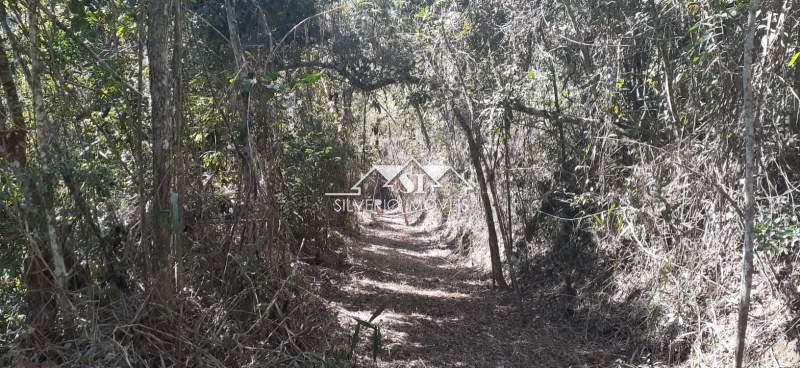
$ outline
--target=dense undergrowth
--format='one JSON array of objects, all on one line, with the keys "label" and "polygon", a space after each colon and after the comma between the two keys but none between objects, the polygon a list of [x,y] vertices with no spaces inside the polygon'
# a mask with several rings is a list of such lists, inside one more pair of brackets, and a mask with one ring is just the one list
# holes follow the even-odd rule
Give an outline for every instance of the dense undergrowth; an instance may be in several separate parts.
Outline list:
[{"label": "dense undergrowth", "polygon": [[327,1],[57,2],[13,1],[0,2],[0,153],[0,317],[1,365],[54,362],[68,366],[284,366],[347,365],[353,359],[347,334],[335,334],[335,320],[317,295],[319,269],[346,267],[340,234],[355,230],[354,218],[337,213],[324,193],[345,191],[375,164],[401,164],[410,160],[451,166],[476,188],[458,213],[413,215],[410,222],[442,221],[443,238],[475,266],[484,268],[498,288],[508,279],[526,305],[613,347],[618,358],[638,364],[730,367],[739,291],[743,220],[742,85],[752,85],[756,91],[755,272],[747,355],[753,366],[800,365],[800,229],[798,224],[800,171],[800,2],[762,0],[757,13],[752,81],[743,81],[742,49],[749,1],[428,1]]}]

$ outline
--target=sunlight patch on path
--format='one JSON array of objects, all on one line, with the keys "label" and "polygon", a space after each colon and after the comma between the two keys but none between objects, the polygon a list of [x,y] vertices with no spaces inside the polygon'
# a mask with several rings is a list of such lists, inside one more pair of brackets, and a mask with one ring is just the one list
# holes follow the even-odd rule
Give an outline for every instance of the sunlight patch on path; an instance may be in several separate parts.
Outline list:
[{"label": "sunlight patch on path", "polygon": [[[382,327],[382,333],[389,343],[389,346],[402,344],[408,342],[408,334],[391,328],[385,328],[387,327],[412,324],[414,321],[408,321],[405,315],[386,310],[373,322]],[[340,325],[354,327],[356,323],[354,317],[365,321],[369,319],[374,311],[362,310],[356,311],[350,310],[338,303],[332,303],[340,312],[338,317]]]},{"label": "sunlight patch on path", "polygon": [[356,323],[354,319],[368,320],[376,310],[384,306],[383,313],[373,321],[380,327],[383,338],[383,351],[377,362],[373,362],[365,339],[358,350],[364,366],[379,368],[520,367],[547,367],[566,366],[551,363],[571,361],[575,358],[551,352],[561,341],[552,339],[553,332],[529,313],[518,312],[509,301],[509,295],[491,289],[491,281],[479,270],[465,263],[447,247],[440,234],[422,227],[403,225],[401,219],[384,218],[370,218],[367,226],[360,227],[360,233],[353,238],[347,253],[353,264],[345,280],[332,291],[339,303],[334,302],[342,326],[352,334]]},{"label": "sunlight patch on path", "polygon": [[406,294],[436,298],[459,299],[464,299],[471,298],[471,296],[467,294],[455,292],[449,292],[442,290],[417,287],[411,285],[392,282],[386,282],[367,279],[360,279],[355,281],[358,286],[369,287],[381,289],[396,294]]},{"label": "sunlight patch on path", "polygon": [[450,251],[446,249],[439,249],[433,248],[420,251],[415,251],[390,247],[374,244],[370,244],[363,248],[363,250],[385,255],[391,255],[391,253],[399,253],[405,255],[422,258],[438,258],[445,259],[450,253]]},{"label": "sunlight patch on path", "polygon": [[405,255],[409,255],[422,257],[437,258],[446,258],[450,253],[450,251],[446,249],[437,249],[428,249],[421,252],[417,251],[413,251],[402,249],[396,249],[397,252]]}]

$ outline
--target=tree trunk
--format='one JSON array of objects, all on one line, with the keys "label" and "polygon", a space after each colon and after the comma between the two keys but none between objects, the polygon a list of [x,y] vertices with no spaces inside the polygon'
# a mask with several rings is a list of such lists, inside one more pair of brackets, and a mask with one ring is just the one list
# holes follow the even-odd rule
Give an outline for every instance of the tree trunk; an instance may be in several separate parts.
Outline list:
[{"label": "tree trunk", "polygon": [[11,118],[11,129],[5,129],[5,118],[2,123],[3,134],[0,138],[0,152],[12,167],[23,168],[27,165],[27,159],[25,151],[26,128],[23,113],[23,107],[18,94],[14,77],[14,72],[9,60],[4,44],[4,40],[0,38],[0,83],[4,93],[9,114]]},{"label": "tree trunk", "polygon": [[[148,193],[145,182],[146,178],[146,173],[148,164],[145,162],[144,143],[146,138],[145,131],[146,122],[144,112],[147,107],[144,94],[144,56],[146,34],[144,27],[137,27],[137,62],[136,87],[138,91],[143,92],[136,95],[135,110],[135,119],[136,141],[132,148],[136,163],[136,178],[138,200],[137,209],[140,227],[140,239],[139,243],[142,248],[146,247],[150,238],[150,224],[147,211]],[[137,18],[140,25],[146,16],[147,7],[147,3],[142,3],[137,6]],[[149,273],[149,263],[146,261],[139,264],[141,273],[146,278]]]},{"label": "tree trunk", "polygon": [[342,96],[343,109],[342,122],[347,133],[349,133],[352,128],[355,124],[355,117],[353,111],[354,88],[346,86]]},{"label": "tree trunk", "polygon": [[170,24],[173,7],[171,1],[151,1],[148,10],[148,35],[147,46],[150,74],[152,140],[153,162],[153,183],[151,223],[152,237],[150,260],[150,287],[156,301],[165,305],[170,304],[173,285],[170,259],[172,243],[170,220],[170,195],[173,183],[172,162],[173,123],[172,116],[172,98],[170,82],[169,43]]},{"label": "tree trunk", "polygon": [[[489,189],[490,197],[494,210],[494,212],[497,216],[497,222],[504,244],[504,252],[506,257],[506,261],[510,263],[509,240],[509,231],[505,224],[507,224],[497,189],[495,170],[488,165],[486,158],[482,156],[486,170],[487,185]],[[514,284],[513,276],[510,283]]]},{"label": "tree trunk", "polygon": [[508,243],[508,232],[506,226],[505,214],[500,202],[500,197],[497,190],[496,177],[495,170],[489,167],[484,157],[482,158],[486,167],[486,173],[487,183],[491,196],[490,198],[493,204],[494,212],[497,216],[497,220],[502,238],[504,242],[504,248],[507,241]]},{"label": "tree trunk", "polygon": [[[562,119],[556,119],[559,138],[559,163],[560,165],[558,175],[559,181],[563,182],[563,177],[566,165],[566,147],[563,123]],[[552,63],[549,65],[552,78],[552,82],[554,110],[556,111],[557,117],[561,115],[560,101],[559,96],[559,91],[555,67]]]},{"label": "tree trunk", "polygon": [[[7,130],[3,119],[0,134],[0,153],[4,158],[5,164],[11,168],[25,197],[22,203],[23,226],[27,229],[40,223],[33,205],[35,201],[31,188],[28,184],[26,142],[27,130],[23,112],[23,106],[19,98],[16,82],[14,77],[15,73],[5,47],[4,40],[0,39],[0,80],[10,116],[11,128]],[[32,241],[28,265],[25,270],[24,281],[27,289],[26,300],[28,304],[28,322],[35,333],[47,335],[47,331],[55,325],[57,314],[57,305],[54,301],[53,294],[53,281],[48,262],[49,256],[46,251],[41,249],[37,241]],[[5,14],[4,9],[0,8],[0,16]]]},{"label": "tree trunk", "polygon": [[175,14],[174,28],[173,61],[174,95],[175,107],[174,111],[175,167],[176,178],[175,183],[177,196],[176,203],[172,203],[172,210],[178,212],[173,214],[172,222],[174,237],[174,249],[176,268],[175,276],[176,294],[180,289],[183,250],[182,237],[184,224],[183,201],[183,195],[185,187],[185,163],[182,138],[184,126],[184,104],[183,59],[182,37],[183,29],[183,0],[174,0]]},{"label": "tree trunk", "polygon": [[506,198],[507,212],[507,237],[505,247],[506,256],[509,268],[509,274],[512,288],[516,288],[516,279],[515,264],[513,254],[513,232],[512,207],[510,185],[510,152],[509,142],[511,138],[511,122],[513,118],[511,110],[506,107],[504,114],[504,122],[505,134],[504,139],[505,161]]},{"label": "tree trunk", "polygon": [[470,154],[470,158],[476,173],[476,177],[479,185],[479,192],[485,217],[489,239],[489,244],[493,279],[498,286],[504,289],[508,287],[503,275],[497,235],[494,221],[492,204],[490,200],[486,181],[481,163],[481,149],[476,141],[469,124],[459,112],[455,110],[455,117],[459,125],[463,130],[468,142],[468,146]]},{"label": "tree trunk", "polygon": [[[28,223],[32,226],[39,225],[40,229],[34,233],[35,242],[39,244],[47,244],[53,275],[56,299],[66,322],[70,323],[72,319],[72,308],[65,291],[67,284],[67,271],[62,248],[58,240],[55,212],[53,208],[54,195],[56,191],[55,184],[55,178],[48,172],[52,171],[49,166],[59,160],[57,151],[60,145],[57,139],[58,129],[46,112],[42,90],[41,77],[43,70],[39,53],[40,44],[39,33],[39,6],[38,1],[29,1],[28,6],[30,46],[30,77],[29,82],[34,111],[33,115],[36,126],[38,150],[41,156],[41,180],[31,180],[28,186],[33,205],[39,212],[37,218],[40,223]],[[39,250],[44,251],[40,246]]]},{"label": "tree trunk", "polygon": [[753,268],[753,227],[755,207],[754,192],[754,101],[751,81],[753,50],[756,16],[756,12],[759,7],[759,0],[753,0],[750,5],[744,45],[744,54],[742,79],[743,89],[743,103],[742,122],[744,126],[745,160],[745,182],[744,195],[745,199],[744,220],[744,236],[741,287],[736,341],[735,360],[736,368],[742,368],[749,310]]},{"label": "tree trunk", "polygon": [[419,106],[415,104],[413,107],[420,125],[426,147],[429,153],[431,152],[431,141],[425,122],[424,117]]},{"label": "tree trunk", "polygon": [[[240,120],[240,128],[239,147],[242,160],[242,176],[244,199],[241,210],[243,214],[253,212],[254,203],[258,195],[258,189],[256,172],[254,164],[254,153],[250,136],[250,114],[249,110],[250,100],[250,91],[256,82],[255,77],[248,63],[240,40],[234,0],[225,0],[226,17],[230,39],[230,44],[234,57],[238,86],[233,109]],[[255,229],[256,223],[252,221],[245,221],[239,243],[241,248],[244,244],[254,243]]]}]

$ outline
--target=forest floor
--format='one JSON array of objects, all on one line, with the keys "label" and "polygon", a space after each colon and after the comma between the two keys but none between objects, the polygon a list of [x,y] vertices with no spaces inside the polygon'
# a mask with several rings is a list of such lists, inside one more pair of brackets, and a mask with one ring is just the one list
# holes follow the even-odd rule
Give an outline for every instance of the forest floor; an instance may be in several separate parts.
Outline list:
[{"label": "forest floor", "polygon": [[[584,338],[583,331],[561,318],[553,318],[555,305],[548,305],[545,301],[553,298],[523,297],[513,292],[494,289],[487,274],[466,264],[440,241],[437,231],[418,226],[406,226],[400,216],[375,216],[349,244],[352,267],[323,288],[323,295],[338,312],[342,325],[353,331],[354,317],[366,320],[383,305],[385,309],[377,320],[383,336],[383,349],[376,362],[365,360],[358,366],[365,367],[603,367],[617,366],[613,348],[600,346],[595,342]],[[370,349],[363,343],[359,355],[370,356]],[[361,342],[369,341],[368,333],[363,328]]]}]

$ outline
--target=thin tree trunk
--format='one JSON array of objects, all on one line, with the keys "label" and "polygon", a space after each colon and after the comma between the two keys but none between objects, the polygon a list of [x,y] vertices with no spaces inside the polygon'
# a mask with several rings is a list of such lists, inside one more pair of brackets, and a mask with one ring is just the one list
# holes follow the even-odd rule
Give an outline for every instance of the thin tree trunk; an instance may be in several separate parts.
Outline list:
[{"label": "thin tree trunk", "polygon": [[584,35],[583,27],[579,27],[576,18],[572,9],[570,5],[570,1],[565,1],[564,4],[568,17],[578,37],[581,42],[580,49],[583,57],[584,65],[587,72],[592,73],[594,69],[594,67],[590,49],[589,48],[588,41]]},{"label": "thin tree trunk", "polygon": [[[184,232],[184,214],[183,207],[185,188],[185,156],[183,147],[184,109],[183,53],[183,5],[183,0],[174,0],[175,15],[174,26],[173,66],[175,105],[174,118],[175,132],[174,136],[176,156],[175,164],[176,174],[176,189],[177,195],[172,206],[174,212],[172,221],[174,237],[175,270],[174,274],[175,282],[175,294],[179,293],[182,288],[183,252],[182,236]],[[182,357],[184,353],[184,344],[182,338],[178,343],[178,352]],[[178,319],[184,319],[183,305],[180,305]],[[178,335],[182,336],[184,332],[182,324],[178,324]]]},{"label": "thin tree trunk", "polygon": [[653,2],[650,7],[652,16],[656,23],[656,28],[661,30],[665,34],[659,42],[658,40],[657,48],[664,70],[664,79],[663,84],[665,88],[665,95],[669,114],[673,124],[670,130],[677,139],[680,133],[679,117],[675,103],[674,87],[672,87],[673,79],[673,67],[670,60],[670,56],[668,52],[669,48],[669,42],[672,38],[672,32],[668,25],[662,27],[661,15],[659,12],[657,2]]},{"label": "thin tree trunk", "polygon": [[246,61],[238,31],[238,25],[236,17],[236,10],[234,2],[236,0],[225,0],[224,2],[231,47],[234,55],[236,68],[238,73],[244,72],[243,68],[246,62]]},{"label": "thin tree trunk", "polygon": [[364,97],[362,116],[362,141],[361,143],[362,147],[361,168],[366,171],[367,170],[366,163],[366,127],[367,115],[368,95],[364,94],[363,99]]},{"label": "thin tree trunk", "polygon": [[176,161],[175,163],[177,202],[173,209],[177,211],[173,219],[173,223],[177,228],[173,230],[175,238],[175,256],[176,268],[175,272],[176,292],[180,291],[181,261],[183,255],[182,244],[182,238],[184,223],[183,204],[184,182],[185,174],[183,145],[182,141],[184,120],[184,94],[182,65],[183,61],[182,51],[183,7],[183,0],[174,0],[175,11],[173,59],[174,90],[175,103],[174,120],[175,132],[174,136],[175,142]]},{"label": "thin tree trunk", "polygon": [[[234,99],[234,109],[240,120],[240,135],[239,140],[242,159],[242,176],[244,199],[244,203],[241,210],[245,213],[251,212],[251,207],[258,195],[256,173],[254,162],[254,153],[250,136],[250,119],[249,106],[251,85],[245,86],[245,84],[254,82],[255,78],[248,64],[240,39],[236,14],[235,0],[225,0],[226,19],[230,38],[230,44],[234,57],[238,86],[237,93]],[[243,227],[240,240],[240,248],[246,243],[253,243],[255,222],[247,221]]]},{"label": "thin tree trunk", "polygon": [[747,27],[744,44],[744,61],[742,77],[743,91],[743,105],[742,122],[744,126],[745,156],[745,182],[744,195],[745,199],[744,220],[744,236],[741,287],[736,341],[735,360],[736,368],[742,368],[749,310],[753,268],[753,227],[755,207],[754,192],[754,101],[751,81],[753,50],[756,16],[756,12],[759,7],[759,1],[755,0],[750,3]]},{"label": "thin tree trunk", "polygon": [[500,203],[500,197],[497,190],[496,178],[494,170],[492,169],[485,163],[487,175],[486,173],[488,187],[491,195],[494,211],[497,216],[497,220],[504,244],[508,241],[508,235],[506,225],[505,214]]},{"label": "thin tree trunk", "polygon": [[[139,216],[140,236],[139,244],[144,247],[146,243],[149,244],[149,236],[150,222],[147,215],[147,206],[148,196],[145,181],[146,171],[146,167],[144,155],[144,144],[146,137],[144,131],[145,120],[143,111],[146,107],[144,97],[144,45],[146,36],[144,27],[137,27],[137,81],[136,88],[140,93],[136,95],[135,120],[137,141],[132,148],[135,157],[137,168],[136,179],[138,199],[137,207]],[[137,24],[144,24],[146,16],[146,4],[142,3],[137,8]],[[142,273],[146,278],[149,271],[148,266],[148,262],[141,262],[139,266],[141,267]]]},{"label": "thin tree trunk", "polygon": [[353,106],[352,106],[354,94],[354,89],[351,87],[345,87],[345,89],[342,93],[343,111],[343,124],[349,134],[351,128],[355,125],[355,118],[353,112]]},{"label": "thin tree trunk", "polygon": [[[558,176],[559,180],[563,180],[563,176],[566,164],[566,147],[563,123],[560,119],[556,119],[559,137],[559,159],[560,167]],[[552,85],[554,102],[554,106],[557,116],[561,116],[561,109],[559,95],[559,90],[557,80],[557,75],[555,69],[555,67],[552,63],[549,65],[552,78]]]},{"label": "thin tree trunk", "polygon": [[507,218],[507,242],[505,245],[506,256],[509,268],[509,274],[512,288],[516,289],[516,276],[513,252],[513,232],[512,209],[510,186],[510,152],[509,142],[511,138],[511,121],[513,117],[510,109],[506,108],[504,115],[504,122],[505,134],[504,138],[505,158],[505,170],[506,192]]},{"label": "thin tree trunk", "polygon": [[497,286],[504,289],[509,288],[503,275],[497,235],[495,227],[492,204],[489,197],[486,180],[483,169],[481,165],[481,150],[467,122],[464,118],[458,111],[454,111],[457,122],[464,132],[468,142],[468,146],[472,163],[476,173],[476,177],[479,185],[479,193],[484,211],[485,218],[489,239],[489,244],[493,279]]},{"label": "thin tree trunk", "polygon": [[148,11],[148,36],[147,47],[150,75],[153,170],[152,219],[152,247],[150,257],[150,287],[156,301],[166,305],[171,303],[171,291],[174,285],[172,276],[170,259],[172,244],[170,220],[170,194],[173,183],[172,150],[173,141],[172,100],[170,89],[169,37],[170,23],[173,7],[171,1],[150,1]]},{"label": "thin tree trunk", "polygon": [[[23,226],[26,230],[40,223],[34,207],[35,200],[29,184],[27,169],[26,137],[27,133],[26,122],[23,113],[23,107],[18,94],[14,70],[5,47],[4,40],[0,39],[0,80],[8,109],[11,123],[10,129],[6,129],[5,118],[0,126],[4,129],[0,133],[0,153],[4,158],[5,164],[9,166],[13,172],[24,196],[21,206]],[[24,278],[27,291],[26,296],[29,311],[27,317],[29,323],[35,333],[47,335],[46,331],[54,326],[57,315],[57,306],[53,299],[53,287],[51,271],[47,261],[49,257],[46,250],[40,249],[37,236],[30,241],[31,250]],[[5,11],[4,6],[0,1],[0,15],[4,19]]]},{"label": "thin tree trunk", "polygon": [[485,157],[482,157],[486,170],[487,185],[489,189],[494,210],[494,212],[497,216],[497,222],[504,244],[504,253],[506,253],[507,261],[510,261],[509,254],[505,250],[509,241],[508,230],[506,226],[505,214],[504,214],[497,189],[495,170],[489,166]]},{"label": "thin tree trunk", "polygon": [[11,129],[5,129],[5,119],[0,127],[3,127],[3,135],[0,139],[0,152],[12,167],[23,168],[27,166],[27,158],[25,150],[26,137],[27,132],[23,115],[23,107],[18,94],[14,77],[14,72],[5,49],[4,40],[0,38],[0,81],[5,97],[11,122]]},{"label": "thin tree trunk", "polygon": [[39,53],[40,44],[39,35],[39,16],[38,1],[31,1],[28,5],[30,48],[30,60],[31,66],[29,83],[33,102],[34,118],[36,125],[38,147],[41,154],[41,168],[43,179],[40,183],[31,186],[31,191],[37,199],[34,203],[42,213],[43,227],[39,242],[48,244],[53,270],[54,283],[57,288],[58,301],[63,313],[68,313],[71,308],[64,292],[66,286],[67,272],[62,249],[58,241],[55,219],[55,214],[51,203],[55,189],[52,177],[47,174],[50,170],[49,165],[55,163],[58,157],[56,153],[58,145],[56,138],[58,129],[48,116],[45,107],[41,83],[41,77],[43,70]]},{"label": "thin tree trunk", "polygon": [[431,142],[429,134],[426,127],[424,117],[419,106],[415,105],[414,109],[418,119],[425,144],[427,149],[430,154],[431,151]]}]

